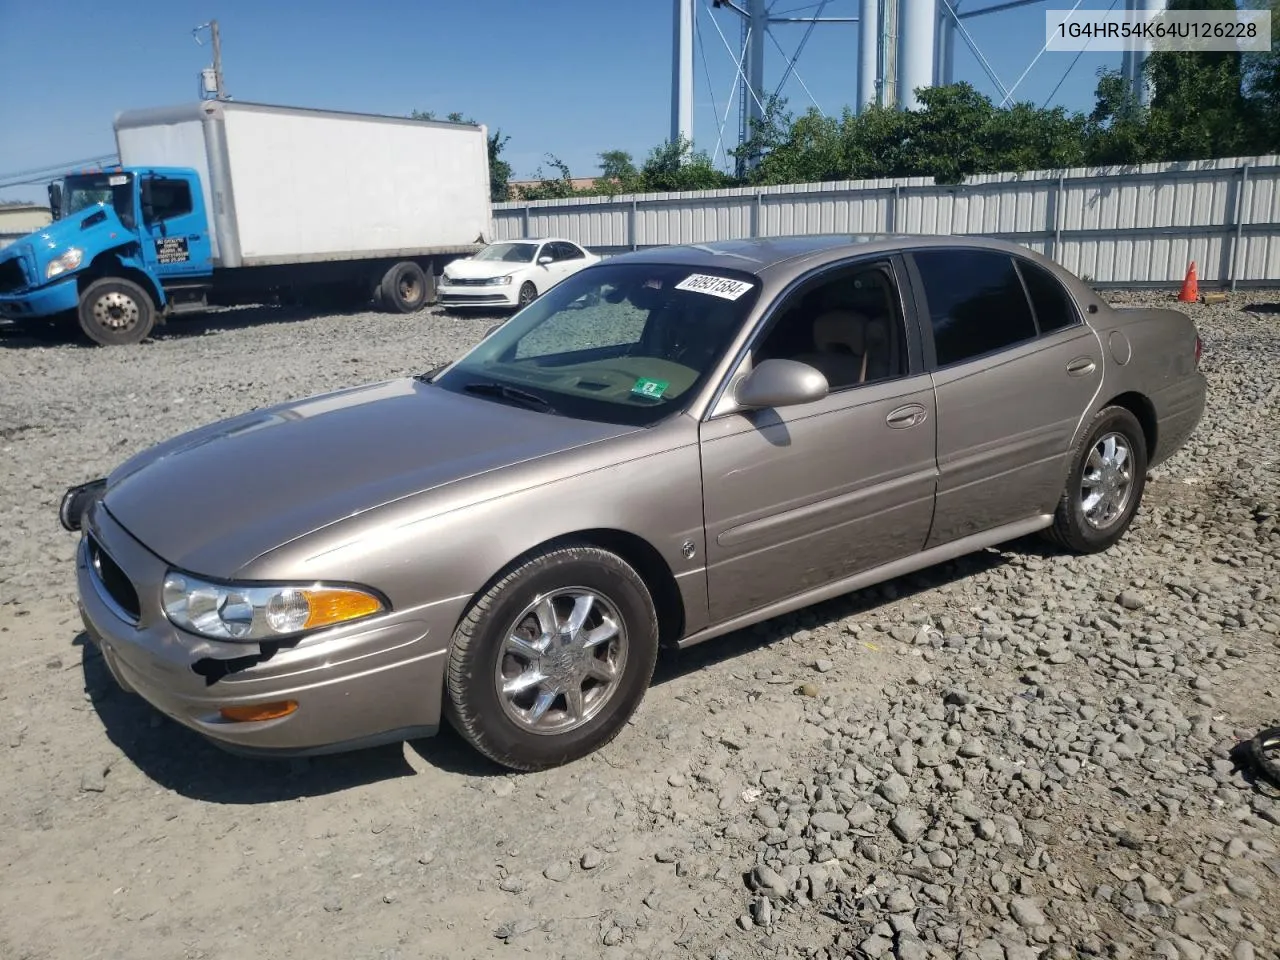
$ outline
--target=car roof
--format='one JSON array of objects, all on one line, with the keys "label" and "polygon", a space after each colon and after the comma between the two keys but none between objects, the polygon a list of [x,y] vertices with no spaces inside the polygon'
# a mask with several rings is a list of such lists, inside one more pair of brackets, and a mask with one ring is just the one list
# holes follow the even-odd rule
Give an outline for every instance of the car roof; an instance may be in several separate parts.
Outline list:
[{"label": "car roof", "polygon": [[581,248],[582,244],[559,236],[550,236],[548,237],[523,237],[509,238],[491,241],[488,245],[494,245],[508,243],[533,243],[562,242],[571,243]]},{"label": "car roof", "polygon": [[612,261],[664,263],[738,270],[761,275],[796,269],[807,269],[825,262],[862,254],[891,253],[910,248],[933,247],[978,247],[1039,258],[1026,247],[1011,242],[982,237],[897,234],[824,234],[724,240],[703,243],[652,247],[615,256]]}]

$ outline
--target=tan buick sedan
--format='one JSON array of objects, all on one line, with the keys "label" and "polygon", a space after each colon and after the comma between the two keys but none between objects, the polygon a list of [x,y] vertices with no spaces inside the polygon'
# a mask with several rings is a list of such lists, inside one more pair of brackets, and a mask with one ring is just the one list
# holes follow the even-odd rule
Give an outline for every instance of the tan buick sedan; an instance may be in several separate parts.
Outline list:
[{"label": "tan buick sedan", "polygon": [[1101,551],[1118,542],[1138,509],[1148,468],[1176,451],[1195,429],[1206,401],[1197,330],[1180,311],[1113,309],[1052,262],[1015,244],[966,238],[846,237],[782,238],[643,250],[588,267],[549,290],[453,363],[424,375],[354,388],[254,412],[177,437],[131,459],[105,479],[70,489],[60,509],[64,527],[82,531],[77,564],[82,618],[119,684],[227,749],[257,755],[307,755],[432,734],[444,716],[477,749],[504,766],[527,771],[573,761],[611,741],[646,694],[660,645],[685,645],[1038,530],[1073,552]]}]

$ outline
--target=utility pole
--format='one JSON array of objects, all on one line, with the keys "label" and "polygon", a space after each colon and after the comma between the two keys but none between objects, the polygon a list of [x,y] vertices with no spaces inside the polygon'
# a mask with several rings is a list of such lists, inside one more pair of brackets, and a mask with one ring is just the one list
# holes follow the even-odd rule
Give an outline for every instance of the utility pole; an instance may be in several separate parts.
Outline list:
[{"label": "utility pole", "polygon": [[[192,33],[197,43],[201,45],[200,32],[206,29],[210,31],[212,40],[213,56],[212,77],[214,98],[221,101],[228,99],[225,93],[222,68],[220,33],[218,21],[214,19],[193,29]],[[207,80],[208,68],[203,73],[206,78],[203,83],[204,92],[208,92],[208,84]]]}]

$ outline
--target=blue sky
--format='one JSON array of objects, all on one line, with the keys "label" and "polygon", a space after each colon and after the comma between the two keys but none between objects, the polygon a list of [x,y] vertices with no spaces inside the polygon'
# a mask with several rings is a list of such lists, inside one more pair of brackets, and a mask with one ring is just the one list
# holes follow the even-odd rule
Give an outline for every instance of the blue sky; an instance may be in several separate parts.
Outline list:
[{"label": "blue sky", "polygon": [[[0,174],[113,152],[112,117],[119,110],[195,100],[198,72],[211,60],[210,46],[197,46],[191,29],[214,15],[220,20],[227,90],[241,100],[395,114],[418,110],[461,111],[511,136],[506,154],[518,177],[531,177],[548,152],[563,158],[575,176],[594,176],[599,151],[621,147],[639,159],[669,135],[672,0],[309,0],[132,0],[127,4],[64,0],[51,4],[27,0],[0,0]],[[738,43],[738,20],[724,9],[711,14],[709,0],[696,0],[702,45],[696,46],[695,142],[711,153],[735,72],[714,20],[732,45]],[[966,21],[974,40],[1006,86],[1012,85],[1043,45],[1046,8],[1069,8],[1075,0],[1056,0]],[[858,26],[832,23],[815,29],[796,70],[821,109],[834,114],[856,97]],[[1054,100],[1070,108],[1089,108],[1099,66],[1117,66],[1120,55],[1084,53]],[[1076,54],[1045,54],[1018,87],[1017,98],[1045,102]],[[961,40],[956,75],[992,96],[997,89]],[[780,46],[791,52],[804,34],[803,25],[779,25],[774,31]],[[771,87],[781,76],[785,60],[770,41],[765,76]],[[783,92],[797,112],[812,102],[794,76]],[[828,0],[824,16],[857,16],[858,0]],[[0,192],[6,199],[39,199],[44,189],[31,186]],[[813,5],[810,0],[770,0],[775,14]],[[963,0],[961,11],[995,4],[1000,0]],[[1111,0],[1082,0],[1081,9],[1107,9]],[[725,135],[735,130],[736,102]]]}]

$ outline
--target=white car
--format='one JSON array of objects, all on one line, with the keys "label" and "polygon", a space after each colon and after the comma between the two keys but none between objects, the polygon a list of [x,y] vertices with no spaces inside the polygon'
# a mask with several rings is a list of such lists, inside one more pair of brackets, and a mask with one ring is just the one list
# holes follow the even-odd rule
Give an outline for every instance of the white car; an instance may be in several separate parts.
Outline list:
[{"label": "white car", "polygon": [[539,238],[503,241],[490,244],[474,256],[453,261],[444,268],[438,287],[439,302],[446,307],[481,307],[502,308],[523,307],[569,275],[602,259],[573,242],[559,238]]}]

